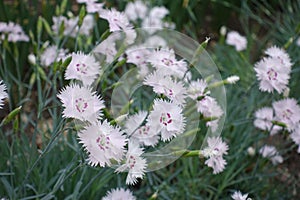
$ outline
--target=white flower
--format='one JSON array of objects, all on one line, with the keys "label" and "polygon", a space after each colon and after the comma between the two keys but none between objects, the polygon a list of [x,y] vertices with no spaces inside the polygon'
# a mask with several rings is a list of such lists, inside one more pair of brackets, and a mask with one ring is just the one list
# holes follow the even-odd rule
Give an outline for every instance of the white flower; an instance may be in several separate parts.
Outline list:
[{"label": "white flower", "polygon": [[53,32],[58,35],[60,30],[61,25],[63,24],[64,29],[63,35],[73,37],[75,37],[78,31],[78,17],[73,18],[69,19],[68,20],[65,16],[61,16],[55,17],[55,16],[51,19],[53,20],[53,24],[51,28],[52,28]]},{"label": "white flower", "polygon": [[206,158],[208,158],[205,162],[205,164],[209,167],[213,168],[213,174],[217,174],[221,172],[225,169],[225,165],[227,164],[226,160],[223,159],[223,155],[226,155],[228,150],[228,146],[225,142],[224,143],[220,137],[209,137],[207,140],[208,145],[205,149],[201,151],[202,155]]},{"label": "white flower", "polygon": [[263,156],[261,157],[268,158],[272,161],[273,165],[278,165],[276,164],[281,163],[283,162],[283,158],[282,157],[274,146],[264,145],[259,151],[259,153]]},{"label": "white flower", "polygon": [[282,65],[280,59],[275,57],[269,57],[263,59],[257,63],[256,62],[254,70],[256,71],[256,73],[257,79],[260,81],[259,88],[262,91],[273,92],[275,88],[278,93],[282,93],[287,87],[290,76],[290,68],[287,68]]},{"label": "white flower", "polygon": [[139,112],[133,115],[128,116],[125,123],[125,132],[126,132],[128,136],[130,136],[142,125],[146,118],[148,114],[146,111],[139,111]]},{"label": "white flower", "polygon": [[115,35],[111,35],[113,36],[110,36],[99,44],[97,46],[94,50],[94,52],[104,54],[106,58],[106,62],[109,63],[113,62],[117,53],[115,41],[119,38],[116,38]]},{"label": "white flower", "polygon": [[109,24],[110,31],[112,32],[129,29],[132,29],[132,25],[130,24],[128,19],[126,15],[122,12],[120,12],[114,9],[110,9],[112,10],[103,10],[101,14],[100,12],[100,17],[107,20]]},{"label": "white flower", "polygon": [[293,141],[298,145],[298,149],[297,152],[300,153],[300,124],[297,125],[297,126],[290,136]]},{"label": "white flower", "polygon": [[160,7],[155,7],[151,9],[148,16],[143,18],[142,25],[143,28],[145,28],[145,30],[151,34],[155,32],[155,31],[164,27],[174,26],[172,24],[163,22],[163,18],[170,12],[164,7],[162,6]]},{"label": "white flower", "polygon": [[172,75],[179,78],[183,78],[183,77],[187,70],[187,63],[183,60],[181,60],[177,61],[175,57],[174,50],[170,49],[158,49],[153,52],[153,53],[149,55],[148,62],[149,62],[157,69],[158,73],[161,73],[165,75]]},{"label": "white flower", "polygon": [[125,50],[127,57],[127,63],[132,63],[136,65],[138,68],[141,65],[145,65],[146,63],[147,56],[151,53],[150,52],[146,47],[142,46],[132,46]]},{"label": "white flower", "polygon": [[244,196],[240,191],[236,191],[232,194],[231,198],[232,196],[232,199],[237,200],[247,200],[248,194],[244,194]]},{"label": "white flower", "polygon": [[162,19],[168,14],[169,14],[168,8],[167,10],[164,6],[159,6],[161,7],[154,7],[150,10],[149,17],[153,19],[155,18],[158,19]]},{"label": "white flower", "polygon": [[101,199],[103,200],[136,200],[136,198],[128,188],[128,190],[121,188],[116,188],[118,189],[113,189],[108,192],[107,192],[106,196]]},{"label": "white flower", "polygon": [[84,3],[86,4],[87,12],[90,13],[94,13],[96,12],[101,13],[102,10],[103,12],[103,5],[106,3],[97,3],[97,0],[77,0],[78,3]]},{"label": "white flower", "polygon": [[227,34],[226,42],[229,46],[230,45],[234,46],[237,51],[241,51],[246,49],[247,47],[247,41],[246,37],[242,36],[237,32],[236,31],[232,31]]},{"label": "white flower", "polygon": [[4,101],[4,99],[8,97],[8,95],[6,91],[6,86],[2,81],[1,79],[0,82],[0,110],[2,108]]},{"label": "white flower", "polygon": [[148,32],[148,33],[152,34],[156,31],[163,28],[164,24],[163,25],[162,19],[158,18],[145,17],[142,22],[142,28]]},{"label": "white flower", "polygon": [[126,6],[125,11],[124,11],[129,20],[134,21],[138,19],[142,19],[146,16],[148,9],[147,7],[142,1],[138,0],[137,1],[131,2],[129,2]]},{"label": "white flower", "polygon": [[63,104],[64,109],[63,112],[63,117],[66,118],[73,118],[78,119],[83,121],[87,121],[91,123],[95,123],[101,116],[103,114],[99,111],[105,107],[104,104],[103,100],[100,99],[100,96],[97,96],[96,93],[91,91],[91,89],[74,84],[67,86],[63,89],[61,91],[57,96]]},{"label": "white flower", "polygon": [[273,125],[272,121],[274,120],[274,113],[272,108],[268,107],[263,107],[255,112],[255,117],[256,119],[254,121],[254,126],[262,130],[271,131],[270,134],[273,135],[277,133],[277,132],[283,128],[279,127],[281,126]]},{"label": "white flower", "polygon": [[19,24],[16,24],[12,22],[7,23],[1,22],[0,27],[0,33],[3,33],[0,35],[0,39],[4,39],[6,36],[4,35],[7,35],[7,40],[10,42],[14,42],[23,41],[27,42],[29,41],[29,37],[25,34],[22,28]]},{"label": "white flower", "polygon": [[90,33],[94,26],[94,19],[93,15],[90,14],[85,16],[82,24],[79,30],[79,33],[86,36],[90,36]]},{"label": "white flower", "polygon": [[146,39],[145,44],[146,47],[151,48],[160,48],[158,47],[166,48],[167,46],[167,42],[161,37],[157,35],[154,35]]},{"label": "white flower", "polygon": [[110,125],[107,121],[103,121],[105,122],[94,124],[96,125],[91,125],[85,128],[85,130],[79,132],[78,135],[80,142],[78,143],[82,143],[84,148],[89,154],[88,163],[92,166],[97,166],[98,164],[102,167],[111,166],[111,160],[121,161],[125,152],[124,147],[126,145],[127,141],[125,137],[118,127],[114,127]]},{"label": "white flower", "polygon": [[298,105],[296,100],[292,98],[287,98],[273,103],[273,107],[275,111],[275,120],[285,123],[287,125],[287,129],[290,131],[294,129],[299,122],[300,120],[300,106]]},{"label": "white flower", "polygon": [[41,64],[44,66],[49,66],[56,61],[58,61],[64,58],[65,57],[68,50],[62,49],[58,49],[57,46],[53,45],[48,47],[47,47],[41,55]]},{"label": "white flower", "polygon": [[168,141],[184,132],[185,123],[185,119],[182,113],[182,108],[174,103],[156,99],[155,98],[154,102],[153,109],[150,113],[148,117],[148,125],[155,130],[156,130],[160,131],[161,135],[161,139],[164,141]]},{"label": "white flower", "polygon": [[187,92],[188,96],[194,100],[197,100],[199,98],[204,97],[209,94],[210,94],[210,91],[206,91],[207,87],[207,84],[205,80],[201,79],[197,79],[196,81],[191,81]]},{"label": "white flower", "polygon": [[158,142],[159,139],[158,132],[155,130],[150,126],[148,124],[144,125],[143,124],[148,114],[146,111],[141,111],[129,117],[128,117],[125,123],[125,132],[129,135],[131,140],[135,140],[140,144],[147,146],[155,146]]},{"label": "white flower", "polygon": [[127,45],[133,44],[137,36],[137,34],[135,30],[133,29],[127,29],[125,30],[124,31],[126,35],[125,42]]},{"label": "white flower", "polygon": [[289,69],[292,65],[291,60],[289,56],[284,49],[276,47],[277,46],[273,46],[269,48],[265,51],[265,55],[266,54],[271,57],[274,58],[278,58],[283,66]]},{"label": "white flower", "polygon": [[165,76],[162,74],[155,71],[155,72],[149,75],[145,78],[144,85],[148,85],[153,87],[153,91],[158,94],[162,94],[169,98],[171,101],[179,105],[183,105],[185,102],[186,92],[187,94],[186,89],[181,81],[173,81],[171,77],[169,76]]},{"label": "white flower", "polygon": [[217,130],[219,118],[223,115],[223,111],[222,109],[214,98],[209,96],[205,96],[205,97],[198,101],[197,102],[197,111],[203,114],[204,117],[209,119],[206,125],[211,127],[213,132]]},{"label": "white flower", "polygon": [[130,140],[128,144],[128,151],[126,154],[125,164],[123,164],[116,169],[116,172],[123,172],[128,170],[128,174],[126,180],[126,184],[128,184],[133,185],[137,183],[137,179],[139,178],[143,178],[143,176],[147,167],[146,159],[142,157],[143,152],[143,148],[140,148],[138,144],[138,143],[135,142]]},{"label": "white flower", "polygon": [[72,79],[78,80],[82,82],[84,86],[90,86],[99,75],[100,73],[100,67],[99,63],[97,63],[93,55],[90,54],[86,55],[81,52],[77,52],[77,53],[71,53],[72,59],[66,70],[65,75],[65,79],[69,80]]}]

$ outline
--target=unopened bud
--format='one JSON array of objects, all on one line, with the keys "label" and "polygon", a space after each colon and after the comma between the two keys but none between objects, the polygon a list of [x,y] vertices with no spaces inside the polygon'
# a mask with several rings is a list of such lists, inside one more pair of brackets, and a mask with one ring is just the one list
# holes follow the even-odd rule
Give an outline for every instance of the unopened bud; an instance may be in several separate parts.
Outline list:
[{"label": "unopened bud", "polygon": [[35,65],[36,63],[36,59],[35,55],[31,53],[31,54],[28,55],[28,60],[30,64]]},{"label": "unopened bud", "polygon": [[250,156],[254,156],[256,152],[255,151],[255,147],[254,149],[251,145],[250,147],[248,147],[247,151]]},{"label": "unopened bud", "polygon": [[220,29],[220,34],[224,36],[226,35],[227,30],[225,26],[222,26]]}]

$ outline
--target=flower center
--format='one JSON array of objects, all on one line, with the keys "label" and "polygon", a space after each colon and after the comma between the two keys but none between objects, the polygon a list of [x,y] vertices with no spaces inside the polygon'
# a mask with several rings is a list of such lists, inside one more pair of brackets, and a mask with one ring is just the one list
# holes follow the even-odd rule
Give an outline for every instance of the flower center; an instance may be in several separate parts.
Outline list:
[{"label": "flower center", "polygon": [[104,151],[105,149],[109,149],[110,139],[108,136],[100,135],[96,140],[96,142],[99,148]]},{"label": "flower center", "polygon": [[217,155],[219,151],[219,149],[217,148],[213,148],[207,147],[209,148],[205,148],[203,151],[203,152],[204,157],[213,157]]},{"label": "flower center", "polygon": [[167,94],[169,96],[173,96],[173,94],[174,94],[172,89],[164,89],[165,94]]},{"label": "flower center", "polygon": [[87,70],[87,66],[83,63],[78,63],[77,62],[76,67],[77,72],[79,72],[83,74],[87,74],[88,68]]},{"label": "flower center", "polygon": [[286,109],[283,113],[283,118],[290,120],[291,117],[293,113],[290,109]]},{"label": "flower center", "polygon": [[145,125],[145,126],[140,127],[138,130],[138,134],[141,135],[148,135],[150,128],[150,127]]},{"label": "flower center", "polygon": [[75,106],[78,112],[82,113],[87,110],[88,105],[87,100],[86,102],[83,98],[79,98],[75,100]]},{"label": "flower center", "polygon": [[269,81],[270,80],[276,80],[277,76],[277,72],[271,68],[267,73]]},{"label": "flower center", "polygon": [[128,162],[130,169],[133,169],[136,163],[136,158],[135,157],[131,155],[129,158]]},{"label": "flower center", "polygon": [[172,119],[170,113],[162,113],[160,119],[160,123],[161,123],[166,126],[171,123],[172,123]]},{"label": "flower center", "polygon": [[166,65],[169,66],[173,65],[173,61],[172,60],[167,58],[164,58],[160,61],[162,62]]}]

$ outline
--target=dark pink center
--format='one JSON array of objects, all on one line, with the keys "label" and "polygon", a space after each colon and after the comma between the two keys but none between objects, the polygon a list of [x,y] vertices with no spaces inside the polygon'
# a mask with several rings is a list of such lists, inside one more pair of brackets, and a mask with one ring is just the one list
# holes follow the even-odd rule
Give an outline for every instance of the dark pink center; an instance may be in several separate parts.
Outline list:
[{"label": "dark pink center", "polygon": [[110,139],[108,136],[100,135],[101,136],[97,137],[96,142],[99,148],[104,151],[104,150],[109,149]]},{"label": "dark pink center", "polygon": [[88,104],[83,98],[79,98],[75,100],[75,106],[78,112],[82,113],[85,112],[88,106]]},{"label": "dark pink center", "polygon": [[87,74],[87,70],[88,70],[86,65],[83,63],[78,63],[77,62],[76,67],[77,72],[79,72],[83,74]]},{"label": "dark pink center", "polygon": [[277,72],[271,68],[267,73],[269,81],[270,80],[276,80],[277,78]]},{"label": "dark pink center", "polygon": [[171,123],[172,123],[172,119],[170,113],[162,113],[160,119],[160,123],[161,123],[166,126]]}]

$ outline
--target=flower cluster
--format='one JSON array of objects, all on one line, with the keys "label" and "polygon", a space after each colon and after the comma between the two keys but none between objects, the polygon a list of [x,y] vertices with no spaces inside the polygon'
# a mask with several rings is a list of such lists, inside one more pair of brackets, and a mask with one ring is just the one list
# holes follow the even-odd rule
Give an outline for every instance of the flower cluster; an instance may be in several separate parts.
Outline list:
[{"label": "flower cluster", "polygon": [[[146,26],[165,27],[164,17],[169,13],[165,7],[155,7],[150,9],[140,1],[129,3],[124,12],[120,12],[114,9],[106,9],[95,1],[77,1],[85,4],[89,13],[98,13],[100,18],[107,20],[109,27],[109,36],[94,48],[94,54],[85,54],[81,52],[71,53],[63,58],[64,62],[70,59],[64,75],[65,79],[72,81],[69,85],[62,89],[58,95],[63,107],[63,117],[75,119],[83,126],[78,132],[78,141],[87,153],[87,163],[92,166],[109,167],[114,167],[116,173],[127,172],[126,184],[130,185],[138,183],[138,179],[142,179],[150,162],[145,155],[145,150],[158,146],[160,142],[168,143],[186,133],[187,119],[185,115],[186,107],[189,103],[196,106],[197,119],[201,116],[214,133],[217,129],[220,119],[223,115],[223,110],[211,93],[209,85],[215,83],[212,81],[207,83],[204,79],[193,80],[187,62],[176,55],[174,49],[169,48],[166,41],[153,33],[158,29],[151,30],[147,29],[145,33],[149,35],[148,39],[137,45],[133,44],[137,35],[133,28],[134,20],[143,18],[142,24]],[[106,67],[114,63],[114,61],[125,62],[136,67],[138,73],[136,79],[142,83],[143,87],[151,87],[156,96],[147,110],[140,110],[127,113],[124,120],[115,119],[110,122],[112,113],[106,107],[102,98],[92,86],[98,83],[104,75]],[[206,159],[205,164],[214,169],[214,175],[224,170],[226,163],[222,156],[227,154],[228,148],[227,144],[223,142],[220,137],[209,137],[207,148],[203,150],[203,154]],[[81,30],[85,23],[81,27],[77,27],[78,18],[55,17],[52,29],[57,32],[62,23],[64,27],[64,34],[71,35]],[[60,59],[65,51],[59,50],[54,45],[50,59],[43,61],[47,65]],[[121,38],[119,32],[125,33],[124,45],[122,50],[118,49]],[[223,81],[232,85],[240,78],[233,76]],[[132,15],[131,10],[140,7],[142,9]],[[102,56],[106,58],[100,63],[97,59]],[[97,7],[91,8],[95,3]],[[101,113],[105,110],[105,116]]]},{"label": "flower cluster", "polygon": [[[147,165],[145,159],[140,156],[143,154],[143,149],[139,147],[136,143],[130,141],[124,131],[118,126],[113,126],[103,118],[101,111],[105,108],[104,102],[96,92],[92,90],[91,85],[101,72],[101,68],[94,58],[91,54],[87,55],[80,52],[78,53],[73,53],[70,55],[72,59],[65,72],[65,78],[76,82],[62,89],[58,96],[62,103],[64,108],[63,113],[63,117],[68,118],[73,118],[87,123],[82,130],[79,131],[78,136],[79,141],[88,153],[88,157],[87,161],[90,165],[95,166],[99,165],[100,167],[112,166],[115,162],[120,163],[120,167],[115,170],[117,172],[129,171],[126,183],[129,184],[133,184],[137,182],[137,178],[141,178],[144,174]],[[128,145],[128,150],[125,149],[126,145]]]},{"label": "flower cluster", "polygon": [[[262,91],[273,92],[275,89],[279,94],[283,93],[284,98],[276,101],[272,103],[272,107],[264,107],[257,110],[255,114],[254,126],[262,130],[269,132],[271,136],[280,132],[290,133],[290,137],[298,146],[298,153],[300,153],[300,107],[296,99],[288,97],[289,90],[288,83],[290,76],[292,64],[290,57],[283,49],[274,46],[267,49],[265,53],[268,57],[264,58],[257,63],[255,65],[256,76],[260,82],[259,89]],[[271,160],[274,165],[283,162],[283,158],[274,146],[264,145],[259,151],[262,156]]]},{"label": "flower cluster", "polygon": [[0,22],[0,41],[3,40],[7,39],[9,42],[14,42],[23,41],[27,42],[29,41],[29,37],[25,34],[22,28],[19,24],[16,24],[12,22],[4,23],[6,22]]}]

